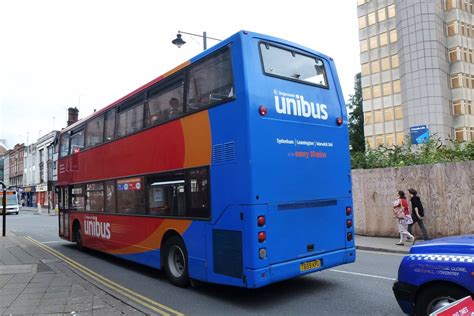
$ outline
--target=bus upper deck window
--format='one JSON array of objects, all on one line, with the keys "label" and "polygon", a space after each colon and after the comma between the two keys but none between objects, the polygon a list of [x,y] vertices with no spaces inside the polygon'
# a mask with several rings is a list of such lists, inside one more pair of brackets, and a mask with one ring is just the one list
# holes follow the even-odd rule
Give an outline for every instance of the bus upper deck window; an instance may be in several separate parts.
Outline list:
[{"label": "bus upper deck window", "polygon": [[312,84],[328,88],[325,67],[323,60],[313,56],[302,54],[290,49],[286,49],[270,45],[267,43],[261,43],[260,48],[264,72],[269,75]]}]

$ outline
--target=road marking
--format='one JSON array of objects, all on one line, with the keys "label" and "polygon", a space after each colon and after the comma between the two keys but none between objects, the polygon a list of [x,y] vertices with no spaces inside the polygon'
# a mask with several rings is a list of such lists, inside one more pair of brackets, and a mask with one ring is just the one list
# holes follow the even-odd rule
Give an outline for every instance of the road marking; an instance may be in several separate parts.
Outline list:
[{"label": "road marking", "polygon": [[60,240],[56,241],[49,241],[41,242],[42,244],[46,244],[61,243],[69,243],[68,241]]},{"label": "road marking", "polygon": [[334,269],[329,269],[329,271],[340,273],[349,274],[360,276],[368,277],[373,278],[386,280],[395,281],[397,280],[394,278],[392,278],[381,276],[367,274],[355,272],[346,271]]},{"label": "road marking", "polygon": [[184,316],[184,314],[149,298],[141,295],[110,280],[86,267],[44,244],[28,236],[25,238],[51,254],[62,260],[73,268],[74,268],[80,271],[97,282],[115,291],[161,315],[166,316],[176,315],[179,316]]},{"label": "road marking", "polygon": [[408,252],[407,254],[395,253],[381,251],[367,250],[361,250],[357,249],[356,252],[357,253],[361,252],[364,253],[376,254],[385,255],[399,256],[404,257],[408,255]]}]

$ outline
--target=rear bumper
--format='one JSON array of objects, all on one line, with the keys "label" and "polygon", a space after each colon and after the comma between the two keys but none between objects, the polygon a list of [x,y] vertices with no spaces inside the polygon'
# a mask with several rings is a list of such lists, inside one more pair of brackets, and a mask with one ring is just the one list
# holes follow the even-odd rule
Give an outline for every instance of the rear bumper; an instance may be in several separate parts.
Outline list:
[{"label": "rear bumper", "polygon": [[417,290],[417,286],[410,284],[402,282],[396,281],[393,286],[393,291],[396,299],[400,307],[404,313],[409,314],[413,314],[413,308],[416,292]]},{"label": "rear bumper", "polygon": [[[245,269],[246,281],[246,286],[249,288],[257,288],[276,282],[307,274],[319,271],[343,264],[354,262],[356,253],[355,248],[350,248],[326,253],[293,260],[271,265],[265,268],[255,270],[253,269]],[[300,270],[300,264],[318,259],[321,260],[321,267],[302,272]]]}]

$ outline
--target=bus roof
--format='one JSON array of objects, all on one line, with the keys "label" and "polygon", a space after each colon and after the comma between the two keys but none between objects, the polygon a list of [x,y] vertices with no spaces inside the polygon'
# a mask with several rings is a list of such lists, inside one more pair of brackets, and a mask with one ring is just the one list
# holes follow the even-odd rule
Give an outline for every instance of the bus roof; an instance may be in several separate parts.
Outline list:
[{"label": "bus roof", "polygon": [[208,49],[200,53],[194,57],[163,74],[140,87],[134,90],[128,94],[101,109],[91,114],[69,126],[61,130],[61,134],[68,132],[81,125],[88,120],[98,116],[104,113],[108,110],[138,93],[141,92],[182,69],[195,62],[200,60],[206,56],[227,45],[235,39],[244,35],[248,36],[261,38],[270,41],[276,42],[315,54],[325,59],[332,60],[331,58],[314,50],[305,47],[289,41],[275,37],[258,33],[241,30],[231,36]]}]

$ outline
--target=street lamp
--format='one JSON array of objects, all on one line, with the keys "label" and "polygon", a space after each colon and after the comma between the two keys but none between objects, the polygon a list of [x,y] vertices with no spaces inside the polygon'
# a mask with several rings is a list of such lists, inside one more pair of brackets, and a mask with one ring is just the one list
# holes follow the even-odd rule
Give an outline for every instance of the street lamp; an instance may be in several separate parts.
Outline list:
[{"label": "street lamp", "polygon": [[180,31],[178,29],[178,33],[177,36],[172,42],[172,44],[176,45],[179,48],[186,43],[182,38],[182,35],[180,34],[185,34],[193,36],[195,36],[203,38],[203,50],[206,50],[207,48],[207,39],[213,39],[211,40],[222,41],[219,39],[207,36],[207,34],[204,30],[203,35],[202,35],[191,33]]}]

